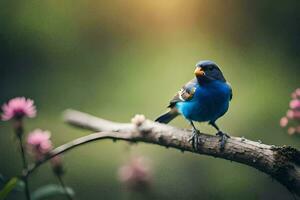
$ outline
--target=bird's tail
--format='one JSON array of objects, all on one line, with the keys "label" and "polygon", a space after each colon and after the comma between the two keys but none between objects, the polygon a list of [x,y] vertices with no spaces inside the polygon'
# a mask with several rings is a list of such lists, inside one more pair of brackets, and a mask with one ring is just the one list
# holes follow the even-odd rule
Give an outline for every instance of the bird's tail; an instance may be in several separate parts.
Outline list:
[{"label": "bird's tail", "polygon": [[165,113],[158,117],[155,121],[160,123],[164,123],[166,124],[170,122],[172,120],[180,114],[176,111],[178,110],[172,109],[171,110]]}]

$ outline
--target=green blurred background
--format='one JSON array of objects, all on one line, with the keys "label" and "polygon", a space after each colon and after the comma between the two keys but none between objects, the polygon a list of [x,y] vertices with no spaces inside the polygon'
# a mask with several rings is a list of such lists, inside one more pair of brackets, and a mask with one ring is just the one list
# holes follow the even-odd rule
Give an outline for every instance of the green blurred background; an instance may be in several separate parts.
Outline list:
[{"label": "green blurred background", "polygon": [[[169,100],[178,89],[192,77],[195,63],[200,60],[211,59],[220,65],[228,81],[232,84],[234,95],[229,112],[219,122],[220,126],[230,134],[264,142],[268,144],[300,146],[299,137],[287,135],[285,131],[279,127],[279,120],[286,112],[291,92],[299,85],[300,25],[300,1],[233,1],[185,0],[159,1],[121,0],[41,1],[1,0],[0,5],[0,104],[13,97],[24,96],[34,99],[38,109],[38,117],[26,121],[26,131],[38,128],[51,130],[54,142],[56,146],[89,133],[68,126],[62,122],[61,115],[65,109],[72,108],[117,121],[128,122],[135,113],[143,113],[151,120],[164,111]],[[76,191],[77,199],[142,199],[146,197],[124,191],[117,178],[117,169],[133,154],[143,155],[151,159],[154,177],[151,192],[155,199],[292,199],[292,195],[282,186],[268,176],[250,167],[215,158],[191,154],[147,144],[139,144],[131,147],[125,142],[100,141],[73,150],[64,156],[65,166],[67,170],[66,181]],[[9,178],[20,172],[21,164],[10,123],[0,121],[0,172]],[[44,165],[30,179],[32,191],[42,184],[57,183],[48,165]],[[179,117],[171,125],[187,128],[189,124]],[[214,133],[214,130],[206,125],[201,125],[203,131]]]}]

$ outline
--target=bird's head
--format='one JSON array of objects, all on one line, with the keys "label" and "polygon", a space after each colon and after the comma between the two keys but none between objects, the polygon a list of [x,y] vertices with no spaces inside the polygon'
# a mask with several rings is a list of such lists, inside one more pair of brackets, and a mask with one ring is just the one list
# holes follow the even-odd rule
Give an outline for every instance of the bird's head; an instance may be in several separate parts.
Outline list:
[{"label": "bird's head", "polygon": [[226,81],[222,73],[217,64],[211,61],[207,60],[203,61],[201,61],[196,64],[195,75],[198,81],[201,82],[209,82],[214,80],[218,80],[223,82],[227,82]]}]

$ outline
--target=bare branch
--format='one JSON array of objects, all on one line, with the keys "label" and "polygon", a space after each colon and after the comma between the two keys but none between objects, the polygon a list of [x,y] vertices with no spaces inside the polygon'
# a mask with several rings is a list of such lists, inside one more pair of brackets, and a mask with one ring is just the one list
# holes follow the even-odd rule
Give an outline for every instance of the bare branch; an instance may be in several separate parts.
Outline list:
[{"label": "bare branch", "polygon": [[179,129],[168,125],[156,123],[139,116],[132,120],[134,123],[118,123],[98,118],[82,112],[71,110],[67,110],[64,117],[66,122],[72,125],[93,131],[99,131],[99,132],[82,137],[61,146],[55,149],[42,161],[32,166],[25,172],[25,176],[30,174],[40,165],[51,158],[57,155],[67,151],[75,147],[92,141],[110,138],[114,140],[125,140],[133,142],[145,142],[167,147],[172,147],[184,151],[188,151],[199,154],[203,154],[241,163],[255,168],[271,176],[285,186],[290,191],[300,196],[300,152],[296,149],[284,146],[278,147],[272,145],[268,145],[238,137],[232,137],[227,140],[224,150],[220,151],[220,146],[219,137],[206,134],[201,134],[201,139],[202,143],[196,152],[188,141],[191,135],[191,131]]}]

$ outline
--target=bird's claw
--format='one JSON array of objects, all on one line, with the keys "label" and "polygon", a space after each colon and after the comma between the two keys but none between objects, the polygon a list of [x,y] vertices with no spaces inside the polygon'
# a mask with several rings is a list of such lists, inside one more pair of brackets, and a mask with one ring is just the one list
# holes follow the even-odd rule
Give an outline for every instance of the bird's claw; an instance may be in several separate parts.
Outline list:
[{"label": "bird's claw", "polygon": [[197,151],[200,149],[198,148],[201,143],[200,132],[199,130],[193,130],[193,134],[188,140],[192,145],[195,150]]},{"label": "bird's claw", "polygon": [[223,151],[225,147],[225,145],[227,141],[228,137],[229,139],[230,137],[228,134],[224,133],[221,131],[217,132],[216,135],[220,137],[219,142],[220,140],[220,150]]}]

